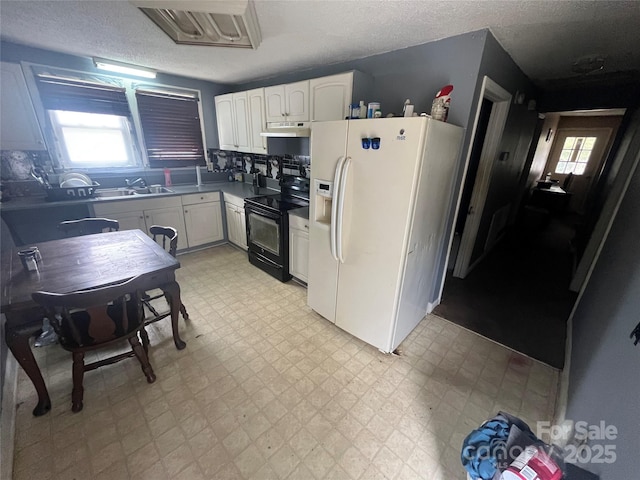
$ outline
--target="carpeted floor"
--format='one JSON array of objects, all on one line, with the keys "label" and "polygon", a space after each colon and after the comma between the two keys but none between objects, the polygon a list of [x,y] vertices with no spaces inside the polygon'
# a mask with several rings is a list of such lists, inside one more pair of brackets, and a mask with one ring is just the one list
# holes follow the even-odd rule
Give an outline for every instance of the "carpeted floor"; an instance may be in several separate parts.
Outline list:
[{"label": "carpeted floor", "polygon": [[577,296],[568,290],[572,268],[572,255],[570,249],[570,242],[574,232],[569,220],[551,219],[548,224],[532,228],[523,225],[509,232],[488,256],[464,279],[453,278],[450,271],[446,280],[441,304],[432,312],[437,315],[559,369],[563,368],[566,331],[566,323]]}]

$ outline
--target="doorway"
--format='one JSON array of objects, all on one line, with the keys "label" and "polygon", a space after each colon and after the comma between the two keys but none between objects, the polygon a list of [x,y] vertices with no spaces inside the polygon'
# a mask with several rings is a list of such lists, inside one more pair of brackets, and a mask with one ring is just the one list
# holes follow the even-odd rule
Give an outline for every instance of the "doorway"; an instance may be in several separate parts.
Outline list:
[{"label": "doorway", "polygon": [[[477,168],[474,175],[473,186],[466,211],[458,209],[459,215],[466,215],[464,222],[464,228],[461,235],[459,250],[456,257],[453,275],[457,277],[464,278],[480,259],[475,259],[472,265],[472,256],[490,183],[493,166],[504,129],[511,101],[511,94],[491,79],[485,75],[481,90],[481,102],[478,108],[474,125],[474,147],[480,134],[479,129],[483,107],[489,105],[484,102],[486,100],[492,103],[485,131],[486,132],[478,142],[480,153]],[[467,160],[467,174],[471,163],[472,147]]]},{"label": "doorway", "polygon": [[[576,268],[576,240],[580,224],[575,221],[581,217],[573,209],[573,204],[571,210],[555,212],[542,208],[521,209],[514,225],[508,227],[504,236],[487,256],[462,278],[449,274],[446,279],[441,303],[433,313],[557,368],[563,368],[566,337],[566,323],[578,295],[568,287]],[[528,165],[520,178],[529,178],[524,195],[518,192],[518,198],[527,198],[539,179],[549,173],[558,186],[570,179],[567,191],[572,192],[578,177],[589,181],[584,194],[577,195],[576,206],[586,211],[590,209],[594,190],[603,178],[602,173],[612,166],[606,161],[614,155],[608,155],[617,132],[611,124],[620,122],[621,118],[604,120],[604,124],[593,124],[594,120],[577,118],[561,119],[554,125],[552,135],[547,128],[534,142],[529,158],[534,158],[533,150],[542,154],[536,166]],[[588,127],[575,125],[581,122],[591,122]],[[530,170],[539,172],[528,176]]]},{"label": "doorway", "polygon": [[461,236],[465,226],[468,215],[473,189],[478,171],[482,151],[485,139],[493,106],[493,102],[487,98],[483,98],[481,104],[477,127],[473,143],[466,176],[456,222],[455,230],[455,234]]}]

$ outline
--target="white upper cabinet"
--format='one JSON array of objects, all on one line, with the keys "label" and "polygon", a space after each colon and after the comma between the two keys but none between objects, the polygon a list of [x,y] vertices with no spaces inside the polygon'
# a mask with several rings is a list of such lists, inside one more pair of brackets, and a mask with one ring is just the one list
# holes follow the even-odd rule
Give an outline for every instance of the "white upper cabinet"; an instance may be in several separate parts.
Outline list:
[{"label": "white upper cabinet", "polygon": [[305,122],[310,120],[309,111],[309,80],[285,85],[285,90],[287,105],[287,121]]},{"label": "white upper cabinet", "polygon": [[311,102],[310,109],[311,121],[322,121],[339,120],[343,119],[349,115],[349,106],[352,102],[353,81],[354,75],[353,71],[346,73],[318,78],[310,80],[310,90]]},{"label": "white upper cabinet", "polygon": [[264,91],[263,87],[254,90],[246,91],[247,95],[249,108],[250,137],[251,153],[267,154],[267,138],[260,135],[266,128],[266,117]]},{"label": "white upper cabinet", "polygon": [[237,93],[215,96],[216,115],[220,148],[226,150],[232,150],[246,152],[250,152],[250,137],[249,110],[248,101],[246,92],[241,92]]},{"label": "white upper cabinet", "polygon": [[215,97],[215,104],[218,133],[220,149],[227,150],[236,150],[235,131],[233,109],[234,107],[232,94],[226,94]]},{"label": "white upper cabinet", "polygon": [[267,139],[259,134],[267,130],[267,123],[276,122],[299,122],[341,120],[349,114],[349,105],[360,100],[367,101],[371,99],[372,89],[372,78],[360,72],[354,71],[292,83],[279,85],[216,96],[215,101],[220,149],[262,154],[267,154]]},{"label": "white upper cabinet", "polygon": [[264,91],[266,111],[266,118],[267,122],[280,122],[286,120],[286,112],[285,89],[285,85],[275,85],[277,86],[266,87]]},{"label": "white upper cabinet", "polygon": [[264,90],[267,122],[280,122],[287,121],[304,122],[309,121],[309,80],[290,84],[267,87]]},{"label": "white upper cabinet", "polygon": [[40,129],[23,74],[20,64],[1,62],[0,94],[1,98],[0,119],[0,148],[4,150],[45,150],[46,148],[42,133]]},{"label": "white upper cabinet", "polygon": [[249,107],[246,92],[233,93],[233,99],[235,119],[236,135],[236,150],[243,152],[248,152],[251,150],[250,143]]}]

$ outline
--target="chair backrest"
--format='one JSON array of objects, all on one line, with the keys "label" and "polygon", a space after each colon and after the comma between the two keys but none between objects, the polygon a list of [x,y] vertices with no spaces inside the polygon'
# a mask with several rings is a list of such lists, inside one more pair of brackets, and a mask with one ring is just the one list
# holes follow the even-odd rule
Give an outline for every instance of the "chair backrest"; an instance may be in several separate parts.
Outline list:
[{"label": "chair backrest", "polygon": [[5,222],[4,219],[0,219],[1,220],[0,227],[0,251],[5,251],[10,250],[15,247],[15,243],[12,236],[8,226]]},{"label": "chair backrest", "polygon": [[160,226],[155,225],[151,226],[149,230],[152,236],[153,240],[159,243],[160,238],[162,241],[161,245],[166,251],[168,243],[168,251],[174,258],[176,254],[178,239],[178,233],[176,229],[172,227]]},{"label": "chair backrest", "polygon": [[74,345],[79,347],[103,343],[122,336],[143,324],[144,316],[140,299],[140,277],[134,277],[124,282],[95,289],[74,292],[63,294],[41,291],[32,294],[33,301],[44,307],[51,322],[59,336],[62,346]]},{"label": "chair backrest", "polygon": [[82,218],[84,219],[65,221],[61,222],[58,227],[67,237],[78,236],[100,233],[106,231],[119,231],[119,221],[105,218]]},{"label": "chair backrest", "polygon": [[568,174],[564,181],[562,185],[563,190],[568,191],[568,190],[570,187],[573,180],[573,172],[572,172]]}]

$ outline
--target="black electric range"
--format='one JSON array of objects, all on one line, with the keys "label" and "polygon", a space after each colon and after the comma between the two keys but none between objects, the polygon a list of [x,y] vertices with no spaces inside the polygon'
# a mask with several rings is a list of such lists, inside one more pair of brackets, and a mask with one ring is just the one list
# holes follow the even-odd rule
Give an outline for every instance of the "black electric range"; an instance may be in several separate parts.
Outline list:
[{"label": "black electric range", "polygon": [[279,193],[280,194],[262,195],[260,196],[247,198],[244,202],[274,211],[285,212],[289,210],[308,206],[309,202],[308,198],[302,198],[290,195]]},{"label": "black electric range", "polygon": [[280,181],[281,192],[277,194],[260,195],[245,199],[245,211],[247,234],[248,255],[250,263],[260,268],[284,283],[292,278],[289,272],[289,239],[288,210],[309,206],[309,179],[302,177],[284,176]]}]

